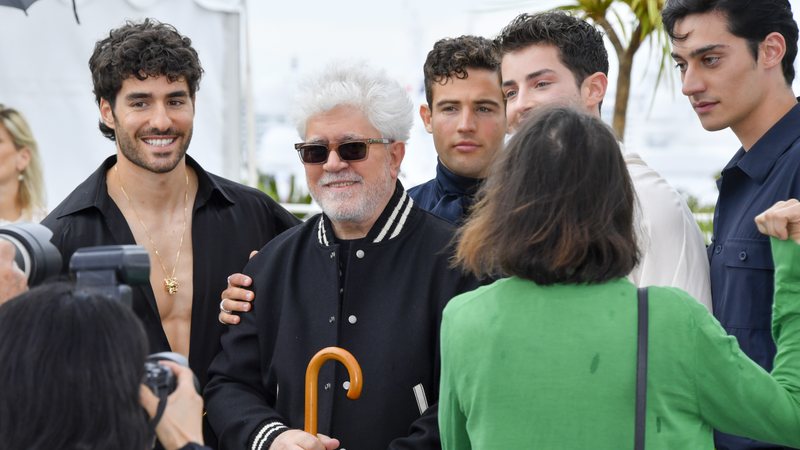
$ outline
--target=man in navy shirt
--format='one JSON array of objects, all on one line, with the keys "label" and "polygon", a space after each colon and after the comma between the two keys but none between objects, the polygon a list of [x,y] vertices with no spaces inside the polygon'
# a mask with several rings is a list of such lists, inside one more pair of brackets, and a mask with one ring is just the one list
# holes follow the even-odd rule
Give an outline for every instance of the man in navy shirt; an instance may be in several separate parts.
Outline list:
[{"label": "man in navy shirt", "polygon": [[[729,333],[737,338],[743,351],[766,370],[771,370],[775,351],[770,330],[774,272],[769,242],[756,228],[753,217],[779,200],[800,195],[800,108],[790,86],[795,76],[793,65],[797,50],[798,31],[788,0],[733,1],[669,0],[662,13],[663,21],[672,41],[674,58],[680,71],[684,94],[688,97],[704,128],[713,131],[730,128],[743,145],[724,168],[718,181],[719,196],[714,215],[713,240],[708,249],[714,314]],[[782,448],[717,433],[715,441],[717,450]]]},{"label": "man in navy shirt", "polygon": [[459,224],[466,215],[474,200],[474,195],[487,173],[488,168],[495,153],[502,148],[506,129],[505,104],[501,88],[500,63],[490,40],[475,36],[440,39],[428,54],[424,67],[424,81],[427,103],[420,106],[420,115],[428,132],[432,134],[438,156],[437,173],[434,179],[408,190],[409,194],[419,206],[454,224]]}]

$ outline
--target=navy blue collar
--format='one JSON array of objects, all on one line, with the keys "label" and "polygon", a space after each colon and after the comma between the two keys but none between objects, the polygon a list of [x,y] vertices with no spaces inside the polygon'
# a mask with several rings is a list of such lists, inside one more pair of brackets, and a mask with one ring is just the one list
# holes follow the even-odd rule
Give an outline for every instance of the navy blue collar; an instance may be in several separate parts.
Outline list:
[{"label": "navy blue collar", "polygon": [[455,174],[450,170],[439,160],[437,162],[437,169],[436,182],[444,194],[457,194],[461,196],[473,197],[484,180],[482,179],[471,178]]},{"label": "navy blue collar", "polygon": [[759,139],[749,151],[745,152],[741,147],[723,170],[723,172],[736,166],[748,176],[759,184],[764,181],[778,160],[800,136],[800,102],[785,115],[768,130],[766,134]]}]

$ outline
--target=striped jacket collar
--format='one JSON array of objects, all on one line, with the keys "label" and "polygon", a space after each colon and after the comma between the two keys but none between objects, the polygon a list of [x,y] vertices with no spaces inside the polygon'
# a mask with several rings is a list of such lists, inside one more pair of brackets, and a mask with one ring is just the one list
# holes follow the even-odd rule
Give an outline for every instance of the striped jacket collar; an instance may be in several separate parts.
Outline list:
[{"label": "striped jacket collar", "polygon": [[[407,194],[399,180],[398,180],[393,194],[383,211],[364,239],[368,242],[378,243],[393,239],[399,235],[406,225],[414,203],[412,199]],[[318,242],[322,245],[327,246],[333,245],[336,241],[331,224],[330,219],[323,213],[318,217],[316,226]]]}]

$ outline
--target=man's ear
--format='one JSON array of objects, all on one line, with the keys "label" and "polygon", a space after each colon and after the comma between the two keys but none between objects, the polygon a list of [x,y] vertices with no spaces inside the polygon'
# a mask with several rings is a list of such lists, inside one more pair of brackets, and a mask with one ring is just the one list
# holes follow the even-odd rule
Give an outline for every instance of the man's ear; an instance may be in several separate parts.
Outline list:
[{"label": "man's ear", "polygon": [[105,98],[101,98],[99,106],[101,117],[101,119],[105,125],[114,130],[114,118],[113,109],[110,103]]},{"label": "man's ear", "polygon": [[433,133],[431,122],[431,116],[432,114],[430,108],[427,104],[422,104],[420,107],[419,113],[422,120],[425,128],[428,133]]},{"label": "man's ear", "polygon": [[393,143],[389,144],[390,166],[391,175],[395,179],[399,176],[401,164],[405,154],[405,142],[398,141]]},{"label": "man's ear", "polygon": [[599,104],[603,101],[608,85],[608,79],[606,75],[601,72],[595,72],[595,73],[585,78],[581,85],[581,99],[588,110],[593,111],[599,108]]},{"label": "man's ear", "polygon": [[786,53],[786,42],[784,36],[777,32],[772,32],[766,36],[759,46],[759,62],[764,65],[764,67],[768,69],[776,66],[781,66],[783,59]]}]

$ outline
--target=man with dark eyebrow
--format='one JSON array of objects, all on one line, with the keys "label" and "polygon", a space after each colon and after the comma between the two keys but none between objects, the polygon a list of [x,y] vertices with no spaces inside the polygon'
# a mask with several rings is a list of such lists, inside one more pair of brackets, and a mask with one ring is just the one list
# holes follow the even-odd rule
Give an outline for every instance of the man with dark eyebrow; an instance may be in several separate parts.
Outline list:
[{"label": "man with dark eyebrow", "polygon": [[[584,20],[559,11],[532,14],[521,14],[509,23],[494,40],[501,57],[501,70],[509,128],[512,133],[533,110],[550,105],[568,105],[599,118],[601,105],[607,89],[608,57],[601,32]],[[707,262],[703,237],[683,198],[637,154],[624,148],[624,158],[637,195],[636,222],[638,244],[641,252],[639,263],[629,275],[630,280],[638,286],[661,285],[682,288],[710,309],[710,294]]]},{"label": "man with dark eyebrow", "polygon": [[[130,22],[114,30],[97,43],[89,62],[103,135],[116,144],[116,154],[106,159],[97,170],[44,219],[43,223],[53,231],[52,241],[61,251],[66,273],[70,258],[77,248],[86,246],[136,244],[146,247],[151,261],[150,284],[133,287],[132,307],[146,330],[151,352],[172,351],[185,355],[203,387],[208,367],[220,347],[219,341],[223,328],[217,321],[219,295],[229,274],[242,270],[251,250],[262,246],[276,235],[298,223],[294,217],[261,192],[208,173],[186,153],[192,136],[196,93],[202,73],[199,59],[190,39],[179,34],[174,27],[148,19],[141,22]],[[215,447],[214,437],[207,433],[206,443]],[[219,230],[236,230],[231,237]]]},{"label": "man with dark eyebrow", "polygon": [[420,207],[454,224],[461,223],[472,205],[475,193],[485,177],[489,166],[495,154],[502,148],[506,129],[505,102],[500,85],[500,63],[489,39],[475,36],[440,39],[428,54],[423,69],[427,104],[421,105],[419,112],[427,131],[432,134],[438,158],[435,178],[423,184],[409,189],[408,193]]},{"label": "man with dark eyebrow", "polygon": [[[774,272],[769,241],[757,231],[753,220],[760,210],[766,209],[781,199],[799,196],[800,189],[800,108],[791,87],[795,75],[794,62],[797,52],[798,29],[788,0],[669,0],[662,11],[663,22],[672,42],[672,55],[681,74],[682,92],[687,96],[703,127],[712,132],[730,127],[742,145],[723,170],[717,182],[719,193],[714,215],[712,244],[708,247],[713,308],[714,314],[729,333],[736,337],[742,350],[765,370],[771,371],[776,350],[771,333],[771,320]],[[717,433],[714,441],[718,450],[775,449],[782,447]]]}]

